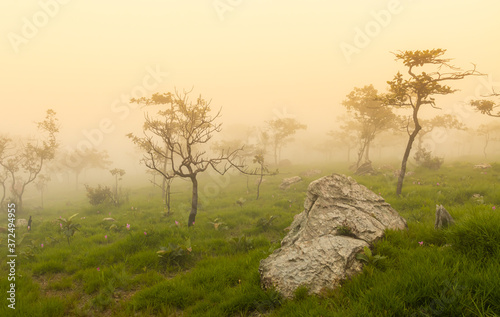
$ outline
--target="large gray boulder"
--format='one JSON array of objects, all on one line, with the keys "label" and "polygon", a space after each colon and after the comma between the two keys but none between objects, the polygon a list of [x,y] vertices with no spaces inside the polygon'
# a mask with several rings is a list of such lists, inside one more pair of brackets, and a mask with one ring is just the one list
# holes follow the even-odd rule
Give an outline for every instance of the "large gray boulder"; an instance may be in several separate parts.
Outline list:
[{"label": "large gray boulder", "polygon": [[333,174],[319,179],[310,183],[304,205],[304,211],[296,216],[290,227],[290,231],[281,242],[281,248],[277,249],[267,258],[261,261],[259,269],[261,277],[261,284],[264,288],[275,287],[284,297],[291,298],[296,288],[302,285],[306,285],[311,293],[319,294],[323,288],[335,288],[343,280],[362,270],[362,265],[356,258],[356,254],[383,236],[385,229],[406,229],[406,222],[383,198],[359,184],[352,178],[337,174]]}]

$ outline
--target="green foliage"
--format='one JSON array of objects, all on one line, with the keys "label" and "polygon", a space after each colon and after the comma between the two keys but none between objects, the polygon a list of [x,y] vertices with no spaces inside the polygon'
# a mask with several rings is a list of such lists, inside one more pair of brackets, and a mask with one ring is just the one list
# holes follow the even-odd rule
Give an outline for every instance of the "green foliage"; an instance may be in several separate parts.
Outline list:
[{"label": "green foliage", "polygon": [[74,233],[80,229],[77,229],[81,227],[81,224],[77,224],[72,221],[73,218],[79,214],[77,213],[66,219],[64,218],[58,219],[56,220],[61,221],[62,225],[61,228],[61,232],[65,235],[67,239],[68,245],[70,245],[70,238],[73,237]]},{"label": "green foliage", "polygon": [[188,261],[192,251],[191,245],[191,241],[189,238],[184,245],[180,245],[173,243],[169,243],[167,247],[160,247],[160,250],[156,252],[161,259],[161,263],[166,263],[164,264],[171,265],[182,266]]},{"label": "green foliage", "polygon": [[51,261],[39,263],[34,265],[33,270],[33,274],[36,275],[41,275],[47,273],[57,273],[64,272],[65,270],[64,264],[60,262],[57,262],[53,260],[51,260]]},{"label": "green foliage", "polygon": [[253,249],[253,239],[249,238],[248,238],[244,235],[242,235],[238,237],[233,237],[230,241],[231,244],[235,252],[246,252],[252,249]]},{"label": "green foliage", "polygon": [[496,213],[481,213],[474,216],[469,216],[465,219],[452,227],[449,233],[449,242],[455,250],[474,258],[480,261],[489,259],[496,256],[500,255],[500,214]]},{"label": "green foliage", "polygon": [[303,285],[301,286],[299,286],[294,292],[294,299],[297,301],[301,301],[305,299],[309,296],[309,289],[307,286]]},{"label": "green foliage", "polygon": [[421,148],[416,152],[414,157],[417,163],[418,164],[423,167],[427,168],[431,170],[438,170],[441,166],[443,164],[444,160],[443,158],[436,157],[431,155],[431,152],[423,148]]},{"label": "green foliage", "polygon": [[277,216],[272,215],[267,218],[261,217],[263,218],[259,218],[256,224],[257,228],[258,228],[263,231],[264,231],[268,230],[273,222],[277,217]]},{"label": "green foliage", "polygon": [[338,235],[352,237],[356,237],[355,233],[354,232],[354,228],[352,228],[352,226],[348,224],[346,220],[344,220],[342,224],[336,227],[337,236]]},{"label": "green foliage", "polygon": [[372,251],[366,246],[365,245],[363,253],[359,253],[356,255],[356,259],[357,259],[369,266],[371,266],[379,268],[384,268],[383,261],[387,259],[387,257],[386,256],[378,255],[373,255]]},{"label": "green foliage", "polygon": [[86,185],[85,186],[87,193],[87,197],[91,205],[96,206],[102,204],[109,203],[113,198],[113,194],[110,188],[106,186],[104,187],[103,187],[99,184],[96,188]]},{"label": "green foliage", "polygon": [[[493,165],[484,175],[469,163],[443,164],[438,174],[425,168],[417,168],[411,178],[422,184],[407,184],[408,193],[399,198],[392,191],[395,180],[382,174],[371,176],[355,176],[356,180],[382,196],[408,221],[408,230],[387,230],[384,237],[358,256],[366,272],[343,281],[341,287],[322,291],[319,296],[309,295],[304,285],[296,290],[293,299],[283,299],[276,290],[264,290],[260,288],[259,262],[276,249],[299,208],[294,208],[304,200],[307,183],[297,184],[295,192],[284,192],[278,189],[280,179],[268,178],[269,191],[256,202],[251,192],[244,196],[247,189],[246,178],[231,176],[231,186],[205,204],[195,227],[175,226],[172,219],[161,217],[162,198],[148,196],[150,188],[133,190],[130,199],[134,208],[109,206],[103,213],[111,212],[117,220],[114,224],[102,222],[103,214],[96,214],[95,208],[85,206],[85,196],[80,205],[48,204],[36,228],[22,238],[23,230],[19,232],[18,253],[32,248],[34,256],[28,261],[20,255],[22,265],[16,280],[18,305],[15,312],[20,316],[252,316],[263,315],[270,316],[492,316],[500,314],[500,295],[496,290],[500,284],[500,253],[494,241],[500,241],[498,211],[500,200],[498,189],[500,167]],[[72,236],[70,246],[51,239],[55,227],[64,222],[59,219],[55,224],[49,220],[58,217],[62,209],[70,214],[78,212],[84,217],[77,217],[81,232]],[[434,230],[435,204],[444,204],[452,210],[456,224],[444,230]],[[161,246],[175,254],[180,245],[186,260],[168,261],[157,253]],[[256,227],[258,219],[269,220],[271,214],[276,217],[266,231]],[[180,183],[179,200],[190,200],[188,184]],[[173,203],[173,210],[180,214],[190,212],[184,206]],[[214,230],[213,223],[220,223],[223,218],[228,230]],[[234,202],[240,197],[248,199],[240,209]],[[314,166],[328,173],[334,171],[332,166]],[[283,171],[297,175],[304,167]],[[0,288],[7,289],[8,280],[0,280]],[[187,252],[189,238],[195,251]],[[0,316],[7,315],[5,308],[0,306]],[[472,198],[475,194],[481,195],[481,203]],[[8,269],[5,263],[0,265],[2,270]],[[200,184],[208,179],[200,178]]]}]

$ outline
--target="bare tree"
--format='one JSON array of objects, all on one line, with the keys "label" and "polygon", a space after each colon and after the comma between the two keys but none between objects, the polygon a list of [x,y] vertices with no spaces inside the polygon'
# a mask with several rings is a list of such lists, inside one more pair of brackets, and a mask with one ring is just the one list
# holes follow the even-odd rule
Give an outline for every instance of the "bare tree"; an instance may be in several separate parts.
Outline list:
[{"label": "bare tree", "polygon": [[[389,87],[389,92],[379,98],[383,105],[401,108],[411,107],[412,111],[412,129],[408,124],[407,131],[409,137],[403,157],[396,191],[397,195],[401,195],[406,168],[407,161],[414,141],[422,127],[419,121],[419,112],[422,106],[428,105],[434,108],[441,109],[436,106],[434,95],[445,95],[453,93],[457,91],[448,86],[441,83],[448,81],[460,80],[472,75],[481,75],[476,70],[475,65],[471,70],[463,71],[450,65],[450,59],[440,57],[447,51],[443,49],[435,49],[431,50],[426,50],[406,51],[395,54],[397,60],[402,61],[407,70],[409,76],[406,80],[400,72],[397,73],[392,81],[388,81]],[[426,69],[433,67],[438,70],[434,72],[427,72],[423,70],[420,74],[414,71],[420,67]],[[441,72],[442,68],[447,68],[451,72]]]},{"label": "bare tree", "polygon": [[58,146],[56,139],[56,135],[59,130],[57,123],[56,113],[52,109],[48,109],[44,120],[36,124],[40,132],[45,138],[23,142],[16,145],[11,139],[4,137],[0,138],[0,164],[5,170],[10,177],[12,193],[17,204],[17,210],[22,210],[23,200],[22,200],[26,186],[33,182],[41,171],[45,162],[54,158],[55,152]]},{"label": "bare tree", "polygon": [[[177,93],[156,93],[150,98],[131,99],[131,102],[146,105],[160,105],[163,109],[158,111],[156,118],[146,114],[142,138],[131,133],[127,135],[132,141],[146,151],[143,161],[148,168],[155,170],[166,178],[174,176],[190,179],[192,183],[191,211],[189,215],[188,226],[194,225],[198,207],[198,174],[204,172],[210,167],[222,175],[230,168],[237,165],[232,162],[235,155],[240,149],[229,151],[222,151],[217,155],[209,156],[202,146],[210,142],[214,134],[221,131],[221,124],[216,122],[220,115],[220,109],[214,116],[210,115],[211,110],[210,103],[200,96],[194,101],[189,99],[189,92]],[[158,165],[166,161],[170,167],[168,172]]]}]

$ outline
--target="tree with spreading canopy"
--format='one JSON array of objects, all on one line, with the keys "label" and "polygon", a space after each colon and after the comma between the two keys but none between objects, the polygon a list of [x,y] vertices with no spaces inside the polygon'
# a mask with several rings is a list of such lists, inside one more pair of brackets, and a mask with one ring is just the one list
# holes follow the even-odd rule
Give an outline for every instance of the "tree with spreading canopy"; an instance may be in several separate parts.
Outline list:
[{"label": "tree with spreading canopy", "polygon": [[58,165],[74,173],[75,177],[75,190],[78,190],[79,180],[81,173],[93,168],[98,169],[107,169],[112,162],[109,157],[108,151],[104,150],[100,151],[94,148],[87,148],[84,150],[68,150],[63,152],[56,160]]},{"label": "tree with spreading canopy", "polygon": [[[191,209],[188,220],[188,226],[194,225],[198,207],[198,174],[204,172],[209,168],[213,168],[218,173],[222,175],[230,168],[239,166],[232,161],[240,149],[230,150],[222,150],[216,155],[209,155],[203,146],[210,142],[214,134],[221,131],[221,123],[216,122],[220,115],[220,110],[212,116],[210,103],[200,96],[193,101],[189,97],[190,90],[181,94],[176,91],[175,93],[154,93],[151,98],[132,99],[131,102],[147,106],[156,105],[161,106],[162,109],[158,111],[156,117],[146,114],[143,129],[143,136],[139,137],[131,133],[127,135],[131,140],[146,152],[142,160],[147,167],[156,171],[168,179],[174,176],[190,179],[192,186]],[[164,169],[162,164],[166,161],[169,166],[168,170]]]},{"label": "tree with spreading canopy", "polygon": [[[481,75],[476,70],[475,64],[471,70],[464,71],[455,67],[450,64],[450,59],[441,57],[445,54],[446,50],[442,49],[427,50],[405,51],[394,54],[397,61],[401,61],[407,69],[408,76],[405,78],[400,71],[395,75],[393,80],[387,82],[389,85],[388,93],[381,95],[379,98],[383,105],[401,108],[411,108],[412,112],[412,125],[407,125],[407,132],[409,137],[405,151],[403,155],[396,191],[397,195],[401,195],[406,169],[407,161],[409,157],[413,143],[418,134],[422,128],[419,116],[419,110],[427,105],[434,108],[439,109],[436,105],[434,95],[449,95],[457,91],[448,86],[443,83],[449,81],[461,80],[468,76],[475,75]],[[420,73],[415,72],[418,69],[422,69]],[[431,69],[431,72],[427,72],[426,69]],[[448,71],[442,71],[442,69],[448,69]]]},{"label": "tree with spreading canopy", "polygon": [[396,117],[391,108],[382,106],[381,102],[377,98],[378,92],[371,84],[362,88],[354,88],[346,97],[342,104],[346,107],[348,114],[346,121],[346,125],[351,129],[356,130],[359,145],[358,156],[355,167],[357,169],[362,163],[370,162],[369,153],[371,143],[379,133],[395,127],[396,121]]},{"label": "tree with spreading canopy", "polygon": [[267,122],[267,126],[268,136],[271,143],[273,147],[274,161],[275,165],[277,165],[280,159],[281,149],[288,143],[292,140],[291,136],[293,136],[298,130],[302,129],[306,130],[307,126],[302,124],[293,118],[281,118],[279,119],[275,119]]},{"label": "tree with spreading canopy", "polygon": [[40,133],[41,137],[37,139],[16,143],[8,137],[0,137],[0,164],[9,177],[14,201],[17,203],[17,210],[21,212],[23,205],[23,196],[27,186],[36,180],[46,162],[53,159],[58,146],[56,136],[59,131],[55,110],[48,109],[44,120],[37,123],[37,127]]}]

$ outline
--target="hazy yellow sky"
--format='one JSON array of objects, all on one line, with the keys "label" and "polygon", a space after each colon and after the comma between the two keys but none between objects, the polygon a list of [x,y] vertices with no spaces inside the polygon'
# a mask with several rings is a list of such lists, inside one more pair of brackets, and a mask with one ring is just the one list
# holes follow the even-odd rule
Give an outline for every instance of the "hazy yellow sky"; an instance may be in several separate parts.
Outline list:
[{"label": "hazy yellow sky", "polygon": [[[500,47],[498,41],[500,1],[441,1],[405,0],[377,1],[219,0],[189,1],[174,0],[110,1],[55,0],[21,1],[5,0],[0,3],[1,133],[23,134],[31,129],[32,122],[42,119],[47,108],[53,108],[58,114],[66,146],[75,147],[81,140],[90,139],[103,148],[126,140],[124,134],[136,129],[143,120],[142,111],[121,102],[142,94],[194,88],[193,92],[211,100],[214,108],[222,107],[224,127],[245,123],[256,125],[281,115],[291,115],[308,125],[310,133],[323,134],[336,126],[335,119],[342,109],[341,102],[353,87],[372,84],[381,91],[400,67],[390,52],[401,50],[444,48],[457,66],[466,68],[476,62],[479,71],[490,74],[489,82],[500,82]],[[446,98],[445,108],[479,92],[487,93],[485,79],[470,78],[457,85],[462,91]],[[466,121],[478,118],[473,114],[465,114]],[[96,129],[103,131],[101,140]]]}]

